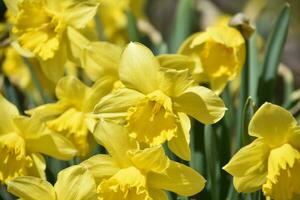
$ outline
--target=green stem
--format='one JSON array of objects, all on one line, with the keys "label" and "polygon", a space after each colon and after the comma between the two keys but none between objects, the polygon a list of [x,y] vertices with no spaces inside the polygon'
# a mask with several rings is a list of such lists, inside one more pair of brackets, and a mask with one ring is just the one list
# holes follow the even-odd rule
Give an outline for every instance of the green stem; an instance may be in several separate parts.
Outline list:
[{"label": "green stem", "polygon": [[47,103],[51,102],[50,98],[45,94],[40,82],[34,70],[32,65],[28,59],[26,58],[24,58],[24,61],[26,65],[27,65],[31,75],[33,83],[40,95],[43,101],[43,103]]}]

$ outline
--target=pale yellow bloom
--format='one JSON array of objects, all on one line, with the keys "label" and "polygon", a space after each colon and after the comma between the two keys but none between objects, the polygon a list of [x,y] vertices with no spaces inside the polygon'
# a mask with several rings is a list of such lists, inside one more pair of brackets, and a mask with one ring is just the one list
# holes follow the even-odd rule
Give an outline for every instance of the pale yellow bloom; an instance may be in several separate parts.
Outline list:
[{"label": "pale yellow bloom", "polygon": [[8,183],[8,191],[23,200],[76,200],[97,200],[96,185],[94,180],[91,174],[83,167],[77,165],[65,169],[59,172],[55,185],[53,186],[48,182],[39,178],[26,176],[20,177],[14,179]]},{"label": "pale yellow bloom", "polygon": [[[10,46],[4,49],[5,56],[2,66],[2,70],[4,74],[8,77],[11,82],[24,92],[30,94],[37,103],[40,103],[42,99],[39,93],[33,83],[31,74],[28,66],[25,64],[23,59],[17,51],[12,47]],[[55,84],[45,77],[40,68],[37,61],[33,59],[28,60],[32,66],[32,70],[33,70],[38,80],[43,88],[45,93],[50,96],[54,95]]]},{"label": "pale yellow bloom", "polygon": [[244,64],[245,60],[245,41],[242,35],[235,29],[228,26],[216,26],[207,28],[205,32],[196,33],[188,38],[181,46],[178,53],[189,56],[194,59],[196,63],[195,68],[192,72],[196,78],[196,82],[201,83],[208,83],[212,89],[218,93],[222,92],[228,81],[232,80],[238,75],[242,68]]},{"label": "pale yellow bloom", "polygon": [[71,76],[66,76],[57,83],[56,90],[57,102],[43,105],[28,111],[29,114],[40,119],[48,128],[61,134],[68,138],[74,145],[78,151],[78,156],[87,156],[90,152],[93,145],[93,138],[89,133],[86,120],[90,118],[90,112],[92,112],[95,105],[103,96],[110,92],[112,87],[110,82],[105,80],[100,80],[91,87],[88,87],[75,77]]},{"label": "pale yellow bloom", "polygon": [[10,78],[11,81],[22,89],[32,89],[33,86],[31,82],[31,77],[29,69],[23,61],[21,56],[11,47],[9,47],[4,50],[5,54],[5,59],[2,66],[3,73]]},{"label": "pale yellow bloom", "polygon": [[6,5],[14,17],[12,32],[16,38],[20,46],[27,51],[31,53],[40,60],[42,68],[45,73],[51,80],[56,81],[64,74],[64,66],[68,59],[69,60],[79,63],[80,53],[82,47],[88,42],[86,38],[80,34],[79,30],[85,28],[87,24],[94,16],[98,8],[99,2],[98,0],[86,0],[82,1],[74,0],[5,0]]},{"label": "pale yellow bloom", "polygon": [[300,130],[294,117],[286,110],[280,107],[270,103],[265,103],[260,107],[251,120],[249,126],[249,134],[256,138],[252,143],[244,147],[236,153],[229,163],[223,168],[228,172],[234,176],[234,185],[238,192],[252,192],[262,188],[264,195],[275,200],[286,200],[299,199],[300,195]]},{"label": "pale yellow bloom", "polygon": [[121,56],[123,48],[113,44],[106,42],[92,42],[85,46],[83,51],[82,60],[82,64],[85,69],[87,75],[91,80],[96,81],[100,79],[106,79],[111,81],[111,83],[117,86],[119,83],[119,68]]},{"label": "pale yellow bloom", "polygon": [[51,131],[45,127],[40,125],[36,120],[20,115],[16,107],[10,103],[0,94],[0,117],[1,115],[0,124],[0,183],[6,183],[13,178],[20,176],[28,175],[37,176],[45,179],[45,173],[46,163],[41,153],[52,156],[58,159],[62,159],[67,160],[72,158],[76,153],[76,151],[71,143],[63,137],[58,134]]},{"label": "pale yellow bloom", "polygon": [[103,25],[104,34],[107,40],[119,44],[125,44],[129,41],[128,36],[128,26],[127,11],[131,11],[136,18],[144,18],[143,10],[146,2],[146,0],[104,0],[101,2],[101,6],[99,6],[99,15],[102,27]]},{"label": "pale yellow bloom", "polygon": [[123,117],[126,121],[126,127],[128,128],[130,136],[140,142],[150,146],[154,146],[159,145],[167,141],[170,148],[176,154],[184,159],[189,160],[190,158],[189,139],[190,121],[187,114],[205,124],[211,124],[216,122],[223,117],[225,110],[224,103],[213,91],[201,86],[192,86],[192,78],[188,70],[178,70],[161,68],[157,60],[150,50],[141,44],[135,43],[130,43],[122,54],[119,66],[119,77],[124,87],[117,90],[103,98],[96,107],[94,112],[100,118],[107,118]]},{"label": "pale yellow bloom", "polygon": [[96,181],[97,185],[98,200],[159,200],[168,200],[165,190],[171,191],[184,196],[191,196],[201,191],[204,187],[205,183],[205,179],[194,170],[184,165],[168,159],[161,146],[143,149],[139,149],[138,143],[130,138],[126,129],[121,126],[103,121],[95,128],[94,135],[97,142],[105,147],[110,155],[97,155],[90,158],[80,164],[91,171]]}]

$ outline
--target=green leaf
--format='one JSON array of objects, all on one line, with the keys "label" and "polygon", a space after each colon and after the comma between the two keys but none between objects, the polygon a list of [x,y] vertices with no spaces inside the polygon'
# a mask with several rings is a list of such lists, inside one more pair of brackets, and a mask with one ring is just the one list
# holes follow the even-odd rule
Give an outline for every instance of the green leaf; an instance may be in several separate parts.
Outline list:
[{"label": "green leaf", "polygon": [[220,175],[219,171],[220,171],[219,161],[217,153],[216,134],[211,125],[206,125],[208,126],[205,126],[204,140],[205,150],[206,160],[206,164],[208,172],[208,178],[207,185],[210,189],[211,200],[216,200],[220,199],[219,194],[220,196],[220,189],[219,191],[220,183]]},{"label": "green leaf", "polygon": [[137,27],[136,20],[136,19],[132,12],[130,10],[128,11],[127,11],[128,27],[128,33],[130,41],[132,41],[139,42],[140,40],[140,35]]},{"label": "green leaf", "polygon": [[169,43],[169,47],[170,53],[176,53],[178,49],[181,44],[191,33],[193,21],[192,21],[194,13],[194,1],[192,0],[179,0],[178,3],[176,13],[175,20],[173,24],[173,29],[171,32],[170,40]]},{"label": "green leaf", "polygon": [[38,78],[36,73],[35,72],[31,63],[27,58],[23,58],[24,63],[26,64],[30,72],[30,73],[32,80],[32,81],[43,101],[43,103],[49,103],[53,101],[50,97],[46,95],[42,86],[39,79]]},{"label": "green leaf", "polygon": [[260,79],[259,90],[259,105],[263,104],[266,101],[271,101],[275,93],[275,90],[277,74],[279,64],[282,53],[287,36],[290,18],[291,13],[289,4],[286,4],[278,17],[274,28],[269,39],[268,39],[266,51],[263,66],[263,71],[262,75]]},{"label": "green leaf", "polygon": [[247,62],[249,73],[249,94],[256,103],[257,99],[257,92],[259,80],[259,76],[260,77],[262,72],[262,68],[258,61],[258,56],[256,42],[257,37],[255,32],[249,39],[247,42]]}]

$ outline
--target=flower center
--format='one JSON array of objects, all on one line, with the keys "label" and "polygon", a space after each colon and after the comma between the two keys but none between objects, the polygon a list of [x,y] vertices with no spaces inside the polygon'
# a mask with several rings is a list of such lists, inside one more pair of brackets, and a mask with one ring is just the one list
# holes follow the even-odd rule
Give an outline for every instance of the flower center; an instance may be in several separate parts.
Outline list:
[{"label": "flower center", "polygon": [[19,176],[23,176],[27,174],[27,168],[30,168],[32,165],[32,160],[30,156],[26,155],[25,143],[23,139],[21,137],[14,133],[9,133],[11,134],[4,135],[0,137],[0,182],[5,183],[14,178]]},{"label": "flower center", "polygon": [[172,112],[172,104],[171,99],[164,94],[160,91],[155,91],[149,95],[135,106],[128,109],[128,113],[127,122],[127,127],[130,133],[130,136],[136,139],[140,142],[146,143],[151,146],[159,145],[165,142],[170,140],[174,137],[177,130],[177,119],[176,115]]},{"label": "flower center", "polygon": [[22,1],[19,5],[19,13],[16,18],[16,22],[12,32],[17,35],[19,43],[22,47],[30,51],[44,60],[46,60],[53,57],[56,51],[58,50],[60,41],[63,33],[66,27],[64,21],[57,16],[53,14],[46,10],[42,2],[42,1],[37,2],[27,1]]},{"label": "flower center", "polygon": [[62,134],[63,135],[69,139],[74,145],[78,151],[79,152],[79,156],[86,156],[90,151],[90,146],[88,140],[89,132],[86,123],[86,114],[82,112],[78,111],[74,108],[70,108],[58,117],[52,120],[48,121],[47,125],[50,129]]},{"label": "flower center", "polygon": [[209,41],[205,43],[203,48],[200,54],[201,62],[202,67],[205,73],[209,75],[211,78],[215,77],[219,77],[224,75],[230,77],[234,74],[236,70],[235,68],[237,65],[236,60],[234,56],[233,49],[222,44],[217,43],[213,41]]},{"label": "flower center", "polygon": [[128,167],[130,168],[123,169],[119,171],[119,172],[109,179],[102,181],[100,185],[99,185],[97,189],[98,195],[98,199],[101,200],[117,200],[115,199],[122,200],[154,200],[149,196],[145,183],[146,183],[146,179],[144,175],[137,169],[134,167]]},{"label": "flower center", "polygon": [[265,195],[277,200],[286,200],[297,199],[295,197],[300,195],[300,170],[299,172],[300,164],[300,152],[292,147],[290,144],[285,144],[280,147],[271,151],[268,166],[268,174],[266,183],[263,186],[263,191]]}]

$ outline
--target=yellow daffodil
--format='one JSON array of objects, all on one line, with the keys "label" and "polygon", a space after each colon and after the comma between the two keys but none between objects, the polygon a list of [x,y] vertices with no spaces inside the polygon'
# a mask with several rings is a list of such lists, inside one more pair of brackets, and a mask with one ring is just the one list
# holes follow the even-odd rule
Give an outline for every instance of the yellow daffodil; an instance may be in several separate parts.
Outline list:
[{"label": "yellow daffodil", "polygon": [[21,0],[5,0],[6,5],[14,17],[12,32],[22,48],[31,53],[40,60],[42,68],[45,73],[51,80],[56,81],[63,75],[65,63],[69,60],[77,62],[80,57],[80,48],[87,43],[87,39],[80,34],[79,30],[85,28],[88,22],[93,18],[97,11],[99,3],[99,0],[85,0],[81,1],[75,0]]},{"label": "yellow daffodil", "polygon": [[119,71],[119,76],[122,83],[125,87],[119,89],[101,99],[94,112],[101,118],[103,117],[107,118],[122,117],[126,118],[126,127],[128,128],[130,136],[140,142],[150,146],[154,146],[159,145],[167,141],[171,150],[179,156],[186,160],[190,160],[189,139],[190,121],[187,114],[206,124],[211,124],[216,122],[223,117],[225,110],[224,103],[213,91],[201,86],[192,86],[192,79],[188,70],[179,70],[161,68],[158,61],[149,49],[142,45],[137,43],[130,43],[124,51],[121,57]]},{"label": "yellow daffodil", "polygon": [[[13,47],[10,46],[4,49],[5,56],[2,66],[2,70],[5,75],[9,78],[12,83],[16,85],[19,89],[26,93],[31,95],[36,102],[41,103],[41,97],[37,89],[34,85],[32,81],[32,77],[29,69],[20,55]],[[55,88],[55,84],[45,77],[40,68],[37,61],[32,59],[27,61],[31,63],[31,65],[36,77],[42,86],[44,90],[47,95],[52,96]]]},{"label": "yellow daffodil", "polygon": [[228,26],[216,26],[207,28],[205,32],[200,32],[193,35],[186,39],[179,49],[179,53],[185,55],[192,57],[196,61],[196,65],[194,72],[198,78],[195,80],[199,83],[209,83],[211,88],[218,93],[221,93],[228,81],[232,80],[238,75],[242,68],[244,64],[245,60],[245,41],[242,35],[235,29]]},{"label": "yellow daffodil", "polygon": [[110,155],[96,155],[92,157],[80,164],[90,170],[96,180],[98,197],[99,200],[114,200],[118,199],[129,200],[168,200],[167,196],[164,190],[168,190],[184,196],[191,196],[201,191],[204,187],[205,183],[205,179],[194,170],[184,165],[168,159],[161,146],[143,149],[139,149],[137,142],[128,136],[127,130],[122,126],[103,121],[98,124],[95,130],[94,135],[96,140],[105,147]]},{"label": "yellow daffodil", "polygon": [[29,114],[40,119],[48,128],[61,134],[68,138],[74,145],[78,151],[78,155],[82,157],[89,154],[93,143],[92,137],[89,133],[86,121],[89,117],[90,112],[92,112],[95,105],[99,100],[111,90],[110,82],[105,80],[100,80],[93,85],[93,87],[88,87],[75,77],[71,76],[66,76],[59,81],[56,88],[56,95],[59,102],[42,105],[27,112]]},{"label": "yellow daffodil", "polygon": [[72,158],[76,153],[76,151],[71,143],[63,137],[58,134],[51,131],[44,126],[42,126],[37,121],[27,117],[19,115],[17,108],[6,100],[1,94],[0,97],[0,117],[1,115],[0,124],[0,183],[6,183],[13,178],[20,176],[28,175],[37,176],[45,179],[45,170],[46,166],[45,161],[41,153],[55,157],[55,158],[67,160]]},{"label": "yellow daffodil", "polygon": [[286,110],[270,103],[264,103],[257,111],[251,120],[249,126],[249,134],[256,138],[252,143],[244,147],[236,153],[229,163],[223,168],[228,172],[234,176],[234,185],[238,192],[252,192],[262,188],[264,195],[275,200],[285,200],[300,199],[300,129],[297,125],[297,122],[291,114]]},{"label": "yellow daffodil", "polygon": [[132,12],[136,18],[144,18],[143,10],[145,5],[146,0],[120,0],[122,1],[116,0],[104,0],[101,2],[101,6],[99,6],[99,15],[102,27],[103,25],[104,34],[107,40],[119,44],[125,44],[129,41],[128,36],[128,22],[127,15],[128,9]]},{"label": "yellow daffodil", "polygon": [[106,42],[92,42],[85,46],[83,51],[82,64],[85,69],[87,75],[91,80],[96,81],[100,79],[105,79],[110,80],[112,84],[116,86],[120,85],[119,76],[119,68],[120,60],[123,48],[113,44]]},{"label": "yellow daffodil", "polygon": [[77,165],[65,169],[59,172],[55,185],[53,186],[48,182],[44,180],[34,177],[27,176],[19,177],[14,179],[8,183],[8,191],[23,200],[76,200],[97,200],[96,185],[92,175],[83,167]]}]

